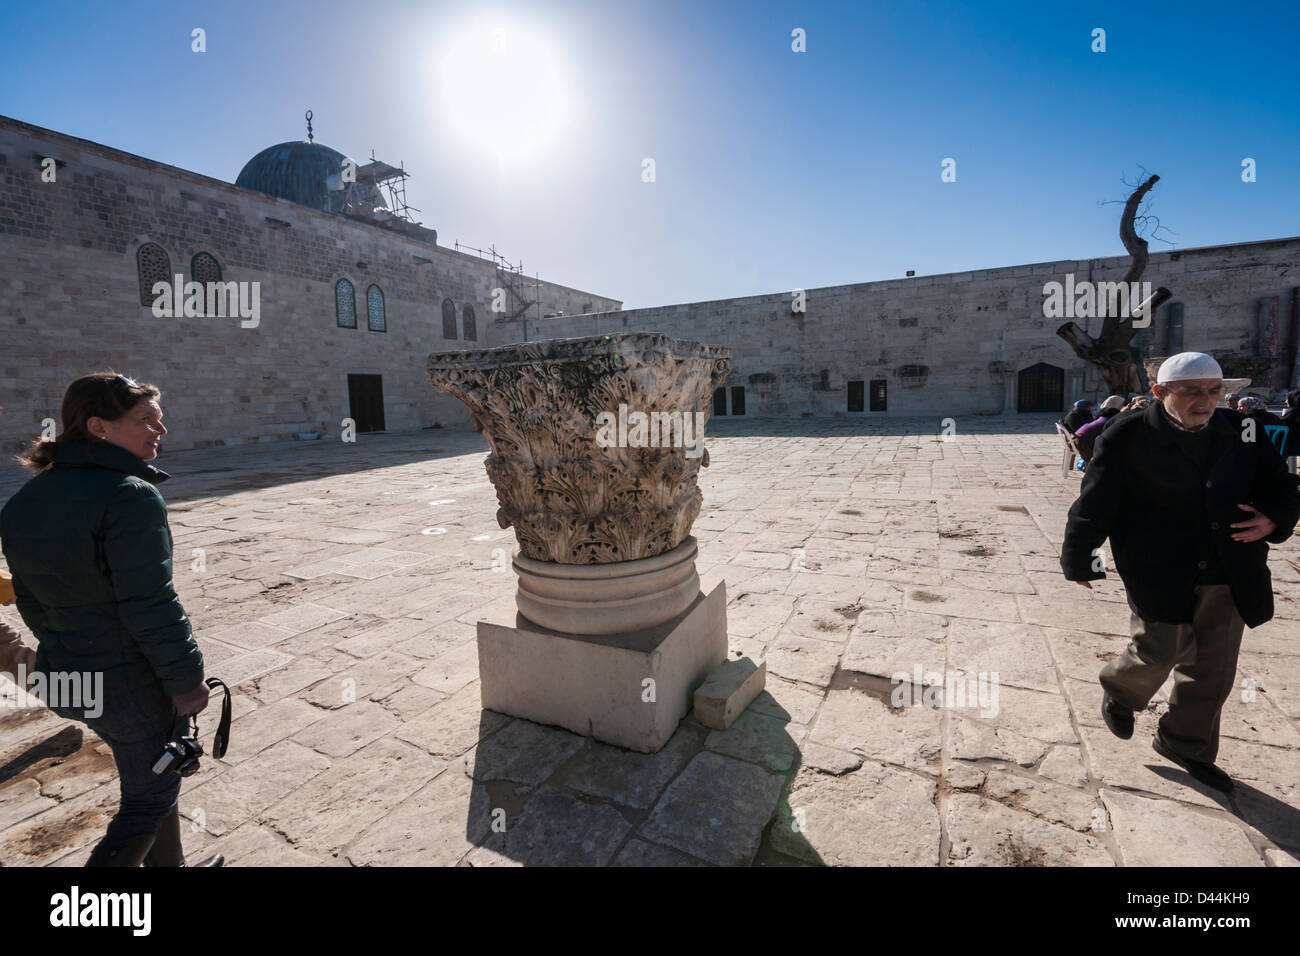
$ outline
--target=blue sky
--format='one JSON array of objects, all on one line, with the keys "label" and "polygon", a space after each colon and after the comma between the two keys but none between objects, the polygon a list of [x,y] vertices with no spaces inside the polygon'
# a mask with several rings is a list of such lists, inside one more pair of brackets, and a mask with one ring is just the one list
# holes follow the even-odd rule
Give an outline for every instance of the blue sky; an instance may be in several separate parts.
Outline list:
[{"label": "blue sky", "polygon": [[[0,14],[0,113],[229,181],[262,147],[305,136],[303,112],[313,109],[316,139],[349,155],[406,162],[409,201],[443,244],[495,245],[530,274],[645,306],[751,294],[1056,259],[1124,254],[1117,233],[1119,207],[1097,202],[1123,198],[1141,166],[1162,176],[1151,203],[1177,248],[1300,235],[1300,117],[1294,64],[1300,45],[1300,8],[1294,3],[794,3],[618,0],[514,3],[102,3],[5,4]],[[529,55],[487,61],[469,41],[494,28]],[[449,111],[444,63],[460,55],[454,81],[468,86],[461,126]],[[517,134],[531,122],[544,140],[524,150]],[[192,28],[206,30],[206,53],[191,52]],[[1240,180],[1244,157],[1257,161],[1257,182]],[[1092,30],[1106,30],[1106,53],[1092,53]],[[956,160],[956,182],[940,182],[941,163]],[[806,30],[806,53],[791,51],[794,28]],[[655,162],[655,182],[643,182],[644,159]],[[539,94],[553,74],[560,95]],[[489,93],[497,81],[519,96]]]}]

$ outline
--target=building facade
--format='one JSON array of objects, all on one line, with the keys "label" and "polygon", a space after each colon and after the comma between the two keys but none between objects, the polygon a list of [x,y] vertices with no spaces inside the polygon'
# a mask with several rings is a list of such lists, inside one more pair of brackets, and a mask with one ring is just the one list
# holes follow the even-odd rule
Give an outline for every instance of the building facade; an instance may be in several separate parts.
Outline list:
[{"label": "building facade", "polygon": [[[171,449],[339,435],[350,421],[358,432],[413,429],[468,421],[465,406],[430,387],[425,369],[429,352],[505,345],[535,339],[645,330],[732,348],[736,365],[730,380],[714,397],[714,414],[772,416],[1002,414],[1062,410],[1075,399],[1105,397],[1104,381],[1054,332],[1066,320],[1045,310],[1045,283],[1117,282],[1129,265],[1127,256],[1024,265],[628,310],[617,300],[550,282],[524,283],[491,260],[438,246],[436,234],[378,206],[383,197],[373,188],[342,189],[333,170],[343,155],[316,143],[281,143],[254,156],[234,185],[0,116],[0,445],[11,451],[57,428],[62,390],[73,377],[110,367],[161,387]],[[1135,340],[1146,359],[1188,349],[1213,352],[1231,376],[1250,377],[1261,393],[1297,386],[1296,348],[1300,330],[1300,237],[1152,254],[1144,280],[1174,292]],[[184,282],[249,295],[187,308]],[[1103,320],[1079,316],[1072,320],[1095,336]],[[178,283],[182,286],[160,301],[155,283]]]},{"label": "building facade", "polygon": [[[803,311],[796,311],[797,291],[546,320],[531,336],[564,337],[643,328],[732,348],[735,364],[725,395],[715,396],[715,413],[783,416],[847,414],[950,415],[1061,411],[1078,398],[1105,398],[1105,382],[1094,367],[1080,359],[1055,330],[1069,320],[1096,337],[1103,319],[1045,315],[1046,283],[1119,282],[1131,262],[1127,256],[1061,261],[803,290]],[[1300,239],[1296,238],[1153,253],[1142,281],[1169,288],[1174,297],[1156,311],[1134,340],[1144,359],[1189,350],[1212,352],[1230,375],[1252,378],[1251,390],[1276,396],[1281,388],[1297,386],[1295,353],[1300,324]]]},{"label": "building facade", "polygon": [[[161,388],[170,449],[290,439],[303,433],[337,438],[350,418],[358,431],[403,430],[468,421],[465,406],[429,386],[426,365],[429,352],[494,344],[494,292],[504,281],[495,262],[439,246],[434,232],[393,216],[352,216],[311,207],[301,201],[302,162],[279,165],[272,147],[244,169],[259,188],[241,187],[10,119],[0,120],[0,444],[12,451],[44,432],[57,433],[62,389],[80,375],[110,367]],[[256,289],[256,321],[226,302],[204,315],[158,315],[153,283],[183,281],[243,284],[248,307]],[[526,285],[536,313],[618,311],[620,301],[531,278]],[[340,154],[316,144],[307,159]],[[261,189],[279,189],[294,199],[268,194]]]}]

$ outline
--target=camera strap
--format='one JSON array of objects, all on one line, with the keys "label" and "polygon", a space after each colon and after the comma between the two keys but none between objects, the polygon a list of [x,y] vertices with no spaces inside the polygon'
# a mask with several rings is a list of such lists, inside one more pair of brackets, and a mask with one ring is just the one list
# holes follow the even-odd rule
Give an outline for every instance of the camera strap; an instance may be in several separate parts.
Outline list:
[{"label": "camera strap", "polygon": [[224,692],[223,697],[221,717],[214,736],[212,754],[215,758],[219,759],[223,757],[227,750],[232,716],[232,707],[229,689],[222,681],[216,678],[208,678],[205,682],[209,688],[221,687]]}]

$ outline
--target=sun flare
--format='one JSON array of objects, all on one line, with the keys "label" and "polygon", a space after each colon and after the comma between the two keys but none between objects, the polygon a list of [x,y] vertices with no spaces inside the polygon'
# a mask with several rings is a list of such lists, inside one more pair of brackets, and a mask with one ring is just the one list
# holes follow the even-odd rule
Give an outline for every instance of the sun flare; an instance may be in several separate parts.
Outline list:
[{"label": "sun flare", "polygon": [[452,127],[466,141],[501,161],[538,156],[565,126],[569,104],[565,80],[551,46],[542,36],[524,26],[485,22],[471,28],[454,41],[441,61],[441,81],[445,110]]}]

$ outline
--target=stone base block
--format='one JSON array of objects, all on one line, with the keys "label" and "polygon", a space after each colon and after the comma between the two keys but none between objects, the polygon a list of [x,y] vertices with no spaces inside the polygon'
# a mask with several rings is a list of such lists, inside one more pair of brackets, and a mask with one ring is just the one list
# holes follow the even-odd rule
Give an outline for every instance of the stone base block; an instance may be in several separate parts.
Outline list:
[{"label": "stone base block", "polygon": [[712,729],[726,730],[764,688],[766,675],[766,661],[761,661],[756,665],[749,657],[726,661],[709,675],[704,683],[694,692],[694,717],[697,722]]},{"label": "stone base block", "polygon": [[511,600],[476,625],[483,708],[566,729],[605,742],[647,754],[659,751],[691,708],[693,693],[726,658],[727,646],[725,581],[706,577],[695,600],[682,613],[650,629],[613,635],[576,635],[549,630],[520,615]]}]

